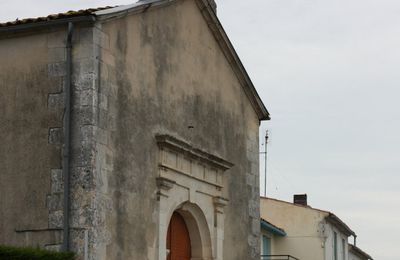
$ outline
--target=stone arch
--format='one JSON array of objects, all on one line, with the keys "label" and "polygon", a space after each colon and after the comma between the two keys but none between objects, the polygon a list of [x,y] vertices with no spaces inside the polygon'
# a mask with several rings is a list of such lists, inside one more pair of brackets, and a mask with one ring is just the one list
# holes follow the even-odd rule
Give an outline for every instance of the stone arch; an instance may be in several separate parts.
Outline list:
[{"label": "stone arch", "polygon": [[170,220],[174,212],[177,212],[183,217],[189,232],[190,239],[191,243],[191,247],[192,259],[201,260],[205,260],[212,259],[212,246],[211,235],[207,221],[205,216],[203,212],[199,206],[193,203],[187,201],[181,204],[177,207],[171,210],[168,215],[169,216],[168,221]]},{"label": "stone arch", "polygon": [[157,135],[156,138],[159,149],[158,166],[159,176],[156,178],[158,190],[156,194],[159,202],[158,207],[158,237],[154,245],[158,248],[154,253],[158,254],[158,258],[149,253],[149,259],[165,260],[167,256],[167,234],[170,221],[172,216],[175,211],[181,214],[189,230],[192,246],[192,260],[223,260],[224,224],[224,208],[229,201],[223,197],[224,172],[234,165],[233,164],[215,155],[208,153],[193,146],[185,141],[169,135]]}]

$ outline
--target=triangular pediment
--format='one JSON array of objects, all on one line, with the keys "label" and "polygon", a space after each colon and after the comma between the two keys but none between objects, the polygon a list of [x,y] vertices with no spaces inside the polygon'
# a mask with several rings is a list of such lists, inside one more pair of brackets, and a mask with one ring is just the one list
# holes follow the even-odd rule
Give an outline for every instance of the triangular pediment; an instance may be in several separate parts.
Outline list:
[{"label": "triangular pediment", "polygon": [[[207,0],[184,0],[187,1],[195,1],[203,17],[211,32],[232,68],[244,91],[256,113],[260,121],[261,120],[269,120],[270,116],[268,111],[263,103],[256,90],[239,57],[230,41],[217,16],[213,5]],[[101,20],[105,20],[123,16],[130,13],[140,13],[155,8],[159,8],[170,5],[183,0],[143,0],[134,4],[125,6],[121,6],[109,9],[102,10],[95,12],[96,16]]]}]

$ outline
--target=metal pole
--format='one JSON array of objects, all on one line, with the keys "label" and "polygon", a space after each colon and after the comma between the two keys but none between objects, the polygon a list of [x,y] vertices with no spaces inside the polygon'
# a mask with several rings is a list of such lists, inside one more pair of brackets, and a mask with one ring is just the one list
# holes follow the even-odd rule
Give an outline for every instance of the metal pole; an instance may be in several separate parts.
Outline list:
[{"label": "metal pole", "polygon": [[265,177],[264,175],[264,197],[266,197],[267,193],[267,151],[268,135],[268,130],[266,130],[265,141],[265,145],[264,145],[265,150],[264,154],[265,158],[264,173]]},{"label": "metal pole", "polygon": [[69,233],[70,229],[69,224],[70,200],[69,196],[70,194],[70,140],[71,112],[71,99],[72,59],[72,43],[73,23],[69,21],[68,26],[68,31],[66,49],[67,54],[66,59],[66,73],[65,96],[65,101],[64,124],[64,136],[63,159],[63,168],[64,190],[63,218],[63,251],[69,251]]}]

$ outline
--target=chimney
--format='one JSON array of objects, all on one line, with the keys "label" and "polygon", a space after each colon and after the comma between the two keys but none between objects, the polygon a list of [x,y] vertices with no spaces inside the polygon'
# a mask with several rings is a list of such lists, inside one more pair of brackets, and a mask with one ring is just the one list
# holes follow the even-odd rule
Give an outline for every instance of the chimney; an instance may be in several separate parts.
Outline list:
[{"label": "chimney", "polygon": [[217,12],[217,5],[215,1],[216,0],[206,0],[208,1],[210,6],[214,11],[216,14]]},{"label": "chimney", "polygon": [[307,194],[295,194],[293,198],[294,198],[293,203],[296,204],[300,205],[307,206]]}]

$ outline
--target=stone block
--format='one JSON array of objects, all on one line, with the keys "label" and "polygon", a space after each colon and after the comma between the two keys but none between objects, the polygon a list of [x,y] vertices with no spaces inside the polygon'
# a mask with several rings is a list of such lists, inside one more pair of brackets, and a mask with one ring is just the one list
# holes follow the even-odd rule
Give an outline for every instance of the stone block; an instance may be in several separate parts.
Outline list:
[{"label": "stone block", "polygon": [[87,89],[80,91],[76,94],[79,96],[79,104],[76,105],[83,106],[96,106],[98,102],[97,99],[98,99],[97,96],[98,96],[96,92],[92,89]]},{"label": "stone block", "polygon": [[59,210],[57,211],[53,211],[49,213],[49,228],[62,228],[63,226],[63,210]]},{"label": "stone block", "polygon": [[257,236],[251,235],[249,235],[248,238],[248,245],[251,247],[257,247],[259,246],[258,241],[258,240]]},{"label": "stone block", "polygon": [[254,235],[258,235],[260,232],[260,219],[256,218],[251,218],[251,230]]},{"label": "stone block", "polygon": [[63,142],[63,129],[61,128],[50,128],[49,131],[49,135],[48,142],[51,144],[61,145]]},{"label": "stone block", "polygon": [[255,218],[259,218],[260,214],[259,203],[253,200],[250,200],[248,206],[249,212],[249,216]]},{"label": "stone block", "polygon": [[72,148],[72,165],[78,167],[91,167],[94,162],[95,155],[95,151],[88,144],[84,143],[83,142],[82,146]]},{"label": "stone block", "polygon": [[90,106],[83,106],[76,110],[76,117],[78,121],[76,122],[79,123],[81,125],[96,125],[97,123],[97,111],[96,107]]},{"label": "stone block", "polygon": [[48,97],[48,109],[53,110],[60,110],[64,108],[64,93],[58,93],[54,94],[49,94]]},{"label": "stone block", "polygon": [[54,244],[50,245],[45,245],[44,247],[45,249],[50,251],[61,252],[62,250],[62,244]]},{"label": "stone block", "polygon": [[47,208],[51,211],[55,211],[62,210],[63,208],[63,193],[53,193],[49,195],[47,195]]},{"label": "stone block", "polygon": [[99,66],[99,61],[93,57],[86,58],[84,57],[80,57],[73,60],[73,76],[74,76],[86,73],[96,73]]},{"label": "stone block", "polygon": [[[70,250],[74,252],[79,256],[83,256],[84,255],[85,247],[85,230],[83,229],[72,229],[70,232],[70,236],[74,238],[71,242],[70,246]],[[81,259],[83,258],[78,258]]]},{"label": "stone block", "polygon": [[62,169],[52,169],[51,172],[51,192],[54,193],[59,193],[63,192],[63,174]]},{"label": "stone block", "polygon": [[246,183],[247,185],[254,186],[255,184],[255,175],[247,173],[246,176]]},{"label": "stone block", "polygon": [[82,90],[95,89],[96,85],[97,76],[95,73],[89,72],[84,72],[82,73],[76,74],[74,75],[73,84],[76,90]]},{"label": "stone block", "polygon": [[93,169],[90,167],[74,167],[71,171],[71,187],[74,187],[74,189],[78,189],[79,188],[83,190],[88,190],[93,188],[94,186]]},{"label": "stone block", "polygon": [[81,127],[80,128],[80,134],[79,138],[80,142],[79,143],[83,142],[84,143],[88,143],[94,139],[96,130],[97,130],[97,127],[92,125],[85,125]]},{"label": "stone block", "polygon": [[93,222],[93,217],[94,215],[92,209],[87,205],[80,205],[77,207],[73,207],[71,210],[71,218],[72,226],[79,227],[86,227],[96,224],[94,223]]},{"label": "stone block", "polygon": [[52,63],[48,64],[48,76],[53,77],[65,76],[66,74],[66,63],[64,62],[58,62],[56,63]]}]

